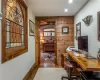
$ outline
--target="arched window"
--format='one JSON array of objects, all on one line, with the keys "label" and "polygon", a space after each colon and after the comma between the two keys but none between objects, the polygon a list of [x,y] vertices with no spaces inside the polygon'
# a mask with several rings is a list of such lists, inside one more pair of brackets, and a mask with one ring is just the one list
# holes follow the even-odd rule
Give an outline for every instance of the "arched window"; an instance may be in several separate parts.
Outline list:
[{"label": "arched window", "polygon": [[4,0],[3,3],[4,4],[6,5],[3,5],[3,16],[4,14],[3,18],[2,27],[3,33],[2,38],[3,42],[2,47],[3,50],[2,51],[3,55],[2,62],[4,62],[17,56],[21,54],[26,51],[27,51],[27,7],[24,2],[25,1],[19,0]]},{"label": "arched window", "polygon": [[55,36],[55,29],[53,28],[47,28],[45,29],[44,30],[44,37],[48,37]]}]

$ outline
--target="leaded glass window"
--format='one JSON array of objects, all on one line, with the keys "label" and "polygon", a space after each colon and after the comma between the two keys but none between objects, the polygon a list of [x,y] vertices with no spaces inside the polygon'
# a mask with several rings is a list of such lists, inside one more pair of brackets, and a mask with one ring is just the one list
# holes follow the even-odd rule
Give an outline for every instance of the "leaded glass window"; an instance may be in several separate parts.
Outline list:
[{"label": "leaded glass window", "polygon": [[6,10],[6,48],[11,48],[20,46],[24,46],[24,27],[23,22],[24,18],[23,20],[23,14],[20,6],[16,0],[9,0],[7,1]]},{"label": "leaded glass window", "polygon": [[27,26],[28,22],[27,24],[28,21],[27,18],[28,20],[27,15],[27,6],[23,0],[2,0],[2,7],[3,5],[2,10],[3,15],[2,26],[2,63],[14,58],[28,51],[28,39]]}]

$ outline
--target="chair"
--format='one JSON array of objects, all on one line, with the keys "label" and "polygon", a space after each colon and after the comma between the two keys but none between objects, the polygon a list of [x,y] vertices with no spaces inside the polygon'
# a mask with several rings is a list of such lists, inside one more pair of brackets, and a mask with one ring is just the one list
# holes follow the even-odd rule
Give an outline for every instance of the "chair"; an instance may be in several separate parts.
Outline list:
[{"label": "chair", "polygon": [[62,79],[63,80],[64,78],[69,80],[73,80],[74,79],[75,80],[76,78],[76,80],[80,78],[80,76],[79,71],[78,73],[76,66],[77,68],[77,64],[73,61],[65,61],[64,63],[64,67],[68,74],[68,77],[62,76],[61,80]]},{"label": "chair", "polygon": [[100,80],[100,75],[99,77],[100,73],[100,72],[87,71],[84,71],[80,72],[81,76],[81,80]]}]

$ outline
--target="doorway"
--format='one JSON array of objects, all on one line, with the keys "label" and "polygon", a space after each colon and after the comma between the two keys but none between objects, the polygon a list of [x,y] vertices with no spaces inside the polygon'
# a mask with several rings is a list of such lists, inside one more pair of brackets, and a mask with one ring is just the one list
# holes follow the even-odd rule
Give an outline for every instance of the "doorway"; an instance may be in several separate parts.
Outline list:
[{"label": "doorway", "polygon": [[46,24],[45,26],[42,22],[42,25],[40,22],[40,29],[39,27],[40,33],[40,67],[56,67],[56,30],[54,22],[53,24],[49,22],[51,24]]}]

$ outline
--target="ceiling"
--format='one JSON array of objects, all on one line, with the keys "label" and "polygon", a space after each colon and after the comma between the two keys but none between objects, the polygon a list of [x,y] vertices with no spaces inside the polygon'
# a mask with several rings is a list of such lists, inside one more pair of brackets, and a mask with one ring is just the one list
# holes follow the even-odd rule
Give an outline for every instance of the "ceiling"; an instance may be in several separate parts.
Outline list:
[{"label": "ceiling", "polygon": [[[36,17],[37,16],[72,16],[76,14],[84,5],[86,3],[87,3],[88,0],[73,0],[73,3],[71,4],[68,3],[68,0],[27,0],[28,3],[31,7]],[[64,10],[66,7],[68,10],[69,11],[65,13]]]}]

